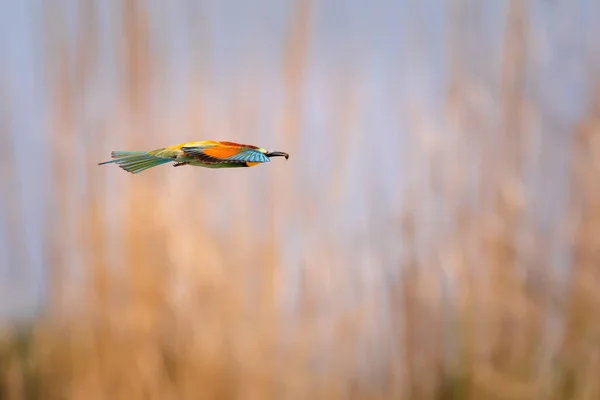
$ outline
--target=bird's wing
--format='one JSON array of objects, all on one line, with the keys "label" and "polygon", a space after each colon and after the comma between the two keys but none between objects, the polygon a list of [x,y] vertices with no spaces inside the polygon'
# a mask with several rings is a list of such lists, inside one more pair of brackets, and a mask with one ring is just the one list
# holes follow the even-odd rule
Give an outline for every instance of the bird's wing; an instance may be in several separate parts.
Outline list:
[{"label": "bird's wing", "polygon": [[257,149],[239,147],[235,146],[221,146],[215,145],[213,146],[186,146],[181,148],[185,155],[192,157],[201,161],[209,163],[232,162],[237,162],[241,163],[248,162],[257,163],[270,162],[269,158],[263,153]]},{"label": "bird's wing", "polygon": [[255,163],[262,163],[271,161],[264,153],[255,149],[244,149],[236,154],[226,158],[229,161],[235,161]]}]

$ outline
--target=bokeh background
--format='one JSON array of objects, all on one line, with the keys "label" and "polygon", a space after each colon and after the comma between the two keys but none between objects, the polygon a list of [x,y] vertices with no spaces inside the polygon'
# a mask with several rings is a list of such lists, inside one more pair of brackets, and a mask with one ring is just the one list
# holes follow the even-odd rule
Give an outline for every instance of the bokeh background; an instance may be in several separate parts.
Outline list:
[{"label": "bokeh background", "polygon": [[[0,399],[600,399],[600,7],[596,0],[411,0],[159,1],[11,0],[2,3],[0,22]],[[114,150],[148,150],[195,140],[232,140],[290,153],[290,159],[248,169],[216,170],[162,166],[131,176],[113,165],[98,167]]]}]

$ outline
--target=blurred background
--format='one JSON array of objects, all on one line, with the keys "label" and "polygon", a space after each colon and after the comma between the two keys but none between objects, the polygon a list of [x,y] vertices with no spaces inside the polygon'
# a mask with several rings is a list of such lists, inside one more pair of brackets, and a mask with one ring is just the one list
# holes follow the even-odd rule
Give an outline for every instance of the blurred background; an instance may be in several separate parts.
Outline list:
[{"label": "blurred background", "polygon": [[[0,399],[600,399],[600,43],[600,3],[594,0],[413,0],[159,1],[5,0],[0,15],[0,360]],[[290,153],[290,158],[254,168],[230,170],[158,167],[135,176],[112,165],[97,167],[114,150],[148,150],[198,140],[231,140]]]}]

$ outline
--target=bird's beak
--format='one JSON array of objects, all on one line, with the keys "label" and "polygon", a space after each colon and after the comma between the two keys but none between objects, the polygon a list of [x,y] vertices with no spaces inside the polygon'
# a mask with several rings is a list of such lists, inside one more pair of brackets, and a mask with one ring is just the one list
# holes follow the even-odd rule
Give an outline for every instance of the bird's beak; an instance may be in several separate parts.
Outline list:
[{"label": "bird's beak", "polygon": [[285,157],[286,161],[289,157],[289,154],[284,152],[275,151],[273,152],[268,152],[267,151],[266,156],[270,158],[273,157]]}]

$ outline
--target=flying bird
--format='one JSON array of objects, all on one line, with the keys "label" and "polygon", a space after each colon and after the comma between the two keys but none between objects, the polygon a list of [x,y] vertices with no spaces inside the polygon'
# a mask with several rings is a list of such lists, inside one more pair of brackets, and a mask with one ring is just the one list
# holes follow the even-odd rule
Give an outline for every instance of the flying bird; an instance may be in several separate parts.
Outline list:
[{"label": "flying bird", "polygon": [[270,152],[260,147],[224,141],[200,141],[180,144],[146,152],[140,151],[111,151],[112,160],[99,163],[99,165],[114,163],[126,171],[135,174],[156,166],[172,162],[174,167],[189,165],[210,168],[226,168],[251,167],[263,163],[270,162],[271,157],[281,157],[290,158],[288,153],[277,151]]}]

